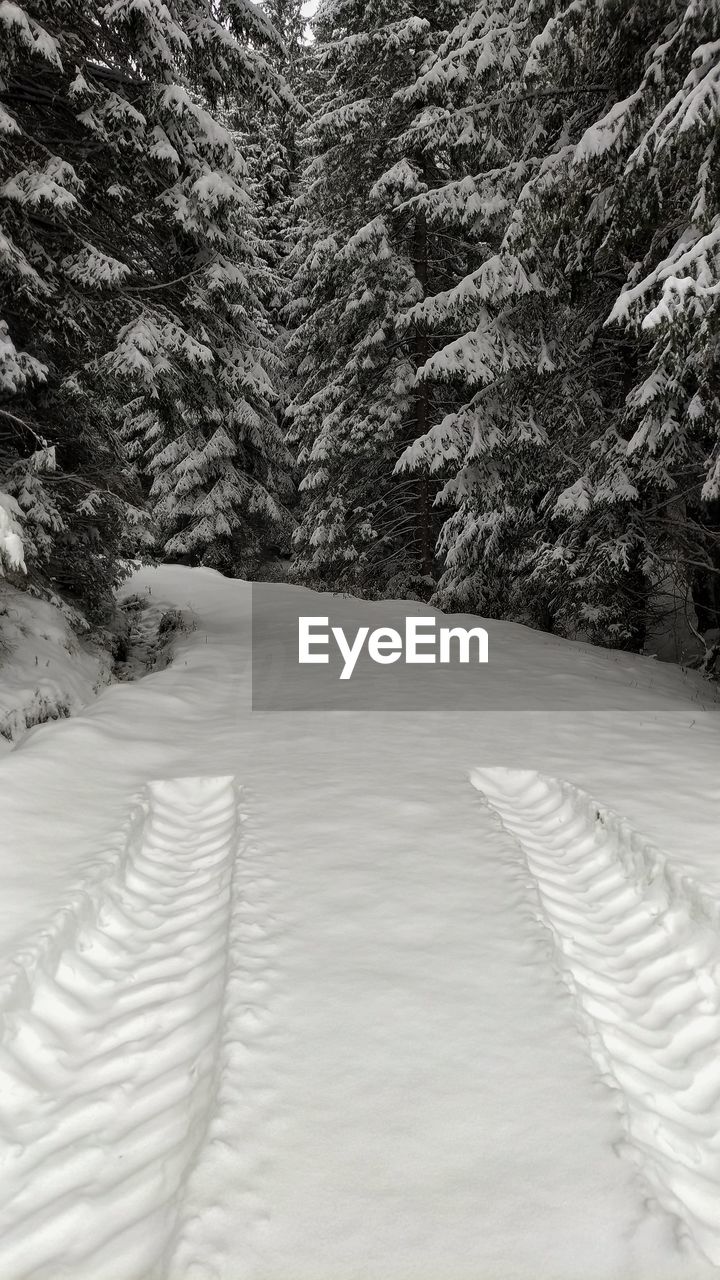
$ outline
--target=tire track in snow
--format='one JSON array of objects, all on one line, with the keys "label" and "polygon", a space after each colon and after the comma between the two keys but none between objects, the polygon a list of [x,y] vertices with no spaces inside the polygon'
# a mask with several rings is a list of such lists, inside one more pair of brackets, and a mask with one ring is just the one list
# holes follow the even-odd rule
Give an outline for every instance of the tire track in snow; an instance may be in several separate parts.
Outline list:
[{"label": "tire track in snow", "polygon": [[63,1275],[83,1280],[145,1280],[163,1274],[182,1190],[194,1157],[204,1138],[215,1088],[227,964],[237,813],[235,786],[229,777],[154,782],[149,789],[149,813],[138,838],[130,843],[124,863],[106,885],[94,920],[80,923],[74,940],[63,948],[52,970],[35,969],[26,1007],[6,1011],[0,1055],[0,1274],[4,1280],[56,1280]]},{"label": "tire track in snow", "polygon": [[589,795],[567,783],[526,770],[476,769],[471,778],[522,848],[537,888],[541,919],[549,928],[562,955],[564,977],[580,1003],[593,1053],[606,1081],[616,1089],[627,1138],[621,1149],[641,1169],[661,1206],[676,1215],[685,1231],[712,1262],[720,1265],[720,924],[717,907],[690,879],[673,872],[658,851],[623,819],[598,806]]}]

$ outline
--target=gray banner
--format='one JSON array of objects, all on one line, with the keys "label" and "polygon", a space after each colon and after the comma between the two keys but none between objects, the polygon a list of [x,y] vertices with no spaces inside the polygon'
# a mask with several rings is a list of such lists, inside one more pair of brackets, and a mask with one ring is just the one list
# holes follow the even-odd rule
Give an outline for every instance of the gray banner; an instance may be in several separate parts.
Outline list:
[{"label": "gray banner", "polygon": [[[697,706],[700,695],[695,679],[686,679],[678,668],[647,658],[568,641],[513,624],[481,620],[473,616],[447,615],[415,602],[371,602],[279,584],[255,583],[252,588],[253,711],[320,710],[520,710],[577,711],[627,708],[628,691],[632,689],[633,708],[669,708],[668,699]],[[465,629],[469,634],[466,654],[457,635],[443,641],[443,630]],[[477,629],[486,632],[487,662],[478,662],[483,640]],[[327,656],[327,662],[301,662],[302,651],[314,657]],[[409,661],[414,649],[416,655],[435,661]]]}]

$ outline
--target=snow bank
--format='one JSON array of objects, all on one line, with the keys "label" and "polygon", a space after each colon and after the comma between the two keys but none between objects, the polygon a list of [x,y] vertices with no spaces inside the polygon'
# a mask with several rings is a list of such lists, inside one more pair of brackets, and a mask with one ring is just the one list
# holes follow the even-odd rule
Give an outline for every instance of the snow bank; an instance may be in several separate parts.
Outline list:
[{"label": "snow bank", "polygon": [[101,650],[85,645],[73,634],[59,610],[47,602],[37,599],[0,581],[0,753],[30,727],[48,720],[66,717],[88,703],[110,676],[110,657]]}]

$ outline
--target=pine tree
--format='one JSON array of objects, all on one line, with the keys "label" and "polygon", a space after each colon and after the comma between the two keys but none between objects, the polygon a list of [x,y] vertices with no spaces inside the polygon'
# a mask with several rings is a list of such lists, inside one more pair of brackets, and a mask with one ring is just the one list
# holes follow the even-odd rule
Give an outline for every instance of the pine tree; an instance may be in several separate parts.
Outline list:
[{"label": "pine tree", "polygon": [[[711,286],[718,281],[717,256],[705,256],[705,234],[716,224],[718,189],[706,176],[719,118],[712,90],[718,74],[718,56],[711,39],[718,29],[717,5],[689,5],[681,12],[669,3],[625,3],[566,7],[542,35],[531,52],[530,75],[547,84],[560,71],[573,73],[579,48],[587,71],[606,87],[603,109],[585,122],[566,163],[557,166],[542,195],[534,195],[535,221],[551,230],[549,245],[571,244],[570,264],[603,321],[601,344],[610,368],[603,389],[594,370],[595,387],[604,392],[604,429],[591,440],[574,486],[563,495],[569,524],[562,544],[573,583],[588,584],[590,605],[607,638],[640,646],[669,625],[676,630],[676,656],[682,656],[684,616],[692,613],[691,596],[705,597],[704,626],[717,624],[718,538],[712,527],[713,472],[718,456],[714,353],[717,317]],[[697,283],[702,301],[691,299]]]},{"label": "pine tree", "polygon": [[607,323],[613,328],[623,326],[634,347],[629,389],[617,432],[604,444],[592,479],[598,509],[629,501],[643,576],[648,626],[665,612],[682,640],[683,623],[706,630],[720,628],[720,408],[718,339],[720,334],[720,188],[717,162],[720,110],[717,87],[720,82],[720,3],[710,0],[681,7],[659,6],[642,72],[624,98],[588,130],[577,147],[576,164],[588,189],[607,183],[607,228],[603,251],[623,261],[625,280]]},{"label": "pine tree", "polygon": [[93,3],[69,8],[44,0],[1,6],[0,208],[3,214],[0,261],[3,283],[0,378],[3,393],[0,480],[20,508],[30,574],[93,607],[111,588],[137,502],[121,439],[134,437],[136,451],[147,450],[156,512],[166,554],[230,567],[264,525],[286,523],[281,494],[288,458],[273,415],[273,352],[262,304],[265,266],[255,246],[259,231],[250,196],[247,169],[231,119],[260,99],[274,105],[287,91],[260,51],[278,43],[272,25],[246,0],[214,4],[204,0]]},{"label": "pine tree", "polygon": [[717,432],[713,395],[716,262],[713,235],[718,205],[711,160],[717,121],[714,97],[716,5],[690,5],[680,17],[673,4],[616,2],[543,5],[488,1],[457,27],[410,93],[424,103],[417,127],[431,123],[438,143],[469,148],[455,181],[423,198],[428,213],[451,233],[462,227],[485,259],[473,273],[411,314],[436,328],[459,324],[465,334],[427,362],[420,379],[449,379],[473,393],[460,411],[441,419],[405,453],[400,466],[447,476],[444,495],[457,504],[440,537],[446,568],[436,598],[636,647],[642,645],[654,615],[668,603],[667,577],[701,575],[707,600],[717,573],[716,492]]},{"label": "pine tree", "polygon": [[[293,390],[286,350],[288,338],[285,313],[291,294],[288,262],[297,238],[296,198],[299,175],[298,132],[304,117],[303,85],[307,56],[307,24],[302,12],[304,0],[264,0],[264,8],[282,42],[272,51],[271,63],[290,90],[291,97],[283,96],[269,109],[256,110],[248,137],[253,189],[262,222],[263,238],[260,251],[268,269],[263,301],[272,330],[277,355],[275,415],[278,429],[284,441],[288,430],[287,407]],[[290,524],[285,523],[282,535],[266,542],[255,564],[246,566],[245,571],[253,577],[286,576],[290,542]],[[297,499],[295,477],[293,473],[286,482],[286,502],[292,511],[294,528]]]},{"label": "pine tree", "polygon": [[431,352],[424,331],[399,323],[410,306],[451,278],[458,250],[429,235],[425,213],[408,208],[410,198],[443,180],[434,157],[426,152],[422,138],[407,133],[413,112],[403,101],[402,87],[410,84],[457,11],[456,4],[388,4],[344,0],[321,12],[315,25],[318,43],[309,80],[314,92],[310,122],[303,139],[307,157],[299,203],[304,223],[296,254],[295,297],[288,317],[296,327],[290,345],[300,387],[291,406],[291,439],[297,448],[304,508],[295,543],[297,575],[366,593],[427,595],[433,583],[436,526],[428,480],[393,476],[395,464],[407,442],[423,431],[429,412],[429,392],[415,383],[415,371]]},{"label": "pine tree", "polygon": [[448,607],[471,606],[496,616],[511,616],[521,608],[527,618],[528,598],[520,589],[520,573],[528,570],[528,548],[548,485],[547,444],[553,394],[549,375],[556,375],[561,359],[556,338],[557,296],[538,275],[530,246],[525,250],[506,241],[508,218],[525,186],[541,164],[536,148],[556,131],[551,111],[539,112],[521,91],[521,74],[532,24],[524,0],[488,0],[459,21],[404,96],[417,110],[411,129],[426,138],[426,145],[447,158],[448,180],[436,189],[417,196],[413,204],[424,211],[429,223],[465,246],[465,266],[451,288],[428,298],[410,312],[409,320],[433,333],[458,333],[458,337],[432,356],[418,371],[418,384],[466,388],[472,395],[449,413],[437,412],[425,433],[412,442],[397,465],[400,474],[426,473],[444,479],[437,503],[455,503],[458,511],[444,523],[439,544],[444,569],[434,598]]}]

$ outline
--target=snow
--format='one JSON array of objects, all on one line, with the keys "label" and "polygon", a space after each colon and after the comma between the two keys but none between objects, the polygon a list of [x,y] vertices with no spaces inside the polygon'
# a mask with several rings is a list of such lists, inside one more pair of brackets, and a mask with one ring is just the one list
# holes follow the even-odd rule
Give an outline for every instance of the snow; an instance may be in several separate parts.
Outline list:
[{"label": "snow", "polygon": [[0,575],[3,575],[3,564],[16,571],[25,571],[24,552],[20,523],[21,511],[17,502],[12,496],[0,491]]},{"label": "snow", "polygon": [[582,477],[566,488],[558,497],[555,508],[556,512],[561,513],[586,514],[592,507],[592,490],[587,477]]},{"label": "snow", "polygon": [[[225,160],[230,166],[231,173],[242,166],[231,133],[216,120],[199,103],[195,102],[188,91],[182,85],[174,84],[162,90],[161,102],[164,109],[179,117],[186,115],[196,123],[209,147]],[[181,33],[183,40],[188,38]]]},{"label": "snow", "polygon": [[34,53],[39,55],[59,68],[62,67],[59,51],[59,43],[45,29],[28,17],[27,13],[19,6],[9,0],[0,0],[0,25],[18,38]]},{"label": "snow", "polygon": [[[716,1155],[717,912],[720,878],[716,855],[720,713],[701,683],[670,666],[487,621],[493,696],[484,706],[472,667],[454,673],[465,705],[409,704],[389,669],[358,664],[345,710],[250,710],[251,588],[212,572],[175,566],[142,571],[125,588],[191,619],[168,669],[110,688],[71,719],[33,729],[0,763],[0,988],[2,992],[0,1266],[4,1280],[71,1275],[79,1280],[240,1280],[481,1280],[493,1276],[519,1280],[702,1280],[713,1275],[720,1220]],[[398,626],[403,606],[324,596],[280,585],[267,589],[280,630],[291,606],[345,626]],[[582,826],[595,811],[606,819],[601,834]]]},{"label": "snow", "polygon": [[602,809],[579,790],[529,771],[479,770],[473,779],[524,849],[530,871],[536,881],[544,915],[566,960],[565,976],[587,1018],[590,1042],[600,1072],[622,1089],[628,1154],[643,1171],[661,1203],[681,1216],[708,1257],[720,1265],[720,1219],[715,1188],[720,1166],[714,1147],[720,1119],[717,1083],[720,1018],[716,987],[720,950],[718,905],[675,872],[650,844],[637,837],[627,823]]},{"label": "snow", "polygon": [[371,199],[378,201],[387,200],[391,206],[397,207],[411,196],[427,189],[427,185],[421,178],[419,168],[405,159],[401,159],[384,173],[372,187],[370,193]]},{"label": "snow", "polygon": [[193,365],[209,366],[213,360],[213,352],[207,345],[199,341],[178,324],[144,311],[140,316],[121,328],[118,334],[115,349],[104,357],[104,364],[120,378],[132,377],[138,380],[152,395],[156,394],[156,382],[173,368],[170,356],[181,356]]},{"label": "snow", "polygon": [[35,167],[21,170],[8,179],[0,189],[0,193],[6,199],[14,201],[21,206],[26,205],[34,209],[46,204],[58,210],[73,208],[78,205],[77,191],[81,191],[83,185],[72,165],[55,156],[50,156],[43,168]]},{"label": "snow", "polygon": [[167,162],[175,171],[180,165],[180,156],[177,150],[170,142],[164,129],[157,124],[152,130],[153,143],[149,149],[148,153],[151,158]]},{"label": "snow", "polygon": [[0,582],[0,755],[4,755],[12,740],[20,738],[28,727],[50,718],[55,719],[78,711],[93,698],[99,687],[109,679],[109,659],[102,649],[84,644],[74,636],[59,610],[45,601],[36,599],[5,582]]},{"label": "snow", "polygon": [[[0,321],[0,389],[5,393],[13,394],[24,387],[29,380],[34,378],[41,382],[46,380],[47,366],[28,354],[17,350],[9,333],[8,326],[4,321]],[[0,258],[8,242],[0,234]],[[12,264],[20,267],[19,274],[25,275],[21,259]]]},{"label": "snow", "polygon": [[628,122],[628,118],[634,107],[642,100],[642,94],[639,90],[623,100],[615,103],[602,118],[586,130],[575,149],[573,163],[582,163],[602,155],[611,148],[618,145]]},{"label": "snow", "polygon": [[132,273],[128,265],[109,255],[98,251],[90,245],[86,245],[79,253],[63,258],[62,267],[67,277],[75,283],[91,288],[115,287]]},{"label": "snow", "polygon": [[0,106],[0,132],[7,134],[21,133],[20,128],[14,116],[2,106]]},{"label": "snow", "polygon": [[[76,1274],[115,1274],[119,1236],[124,1274],[143,1275],[156,1238],[162,1238],[189,1159],[202,1141],[205,1114],[212,1091],[224,976],[234,847],[235,809],[232,779],[199,779],[153,785],[151,820],[130,850],[121,874],[105,888],[103,911],[85,920],[76,941],[85,963],[69,950],[61,956],[54,974],[36,974],[31,1009],[35,1025],[20,1019],[4,1068],[4,1098],[12,1098],[14,1132],[32,1134],[32,1141],[20,1140],[3,1190],[15,1207],[15,1220],[3,1237],[2,1250],[6,1274],[40,1274],[60,1256],[79,1254]],[[49,1229],[28,1239],[24,1217],[36,1213],[38,1204],[55,1206],[58,1186],[72,1190],[86,1181],[113,1203],[113,1210],[94,1233],[90,1260],[74,1236],[87,1214],[81,1196],[50,1214]],[[138,1215],[135,1197],[126,1186],[134,1181],[146,1192],[146,1212]],[[112,1135],[112,1161],[97,1138],[98,1127]],[[155,1139],[154,1161],[148,1161],[147,1127]],[[156,1010],[159,986],[164,995],[161,1017]],[[150,1070],[137,1071],[141,1054]],[[108,983],[113,989],[112,1008],[107,1005]]]}]

